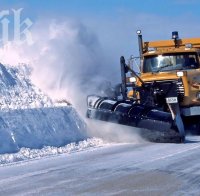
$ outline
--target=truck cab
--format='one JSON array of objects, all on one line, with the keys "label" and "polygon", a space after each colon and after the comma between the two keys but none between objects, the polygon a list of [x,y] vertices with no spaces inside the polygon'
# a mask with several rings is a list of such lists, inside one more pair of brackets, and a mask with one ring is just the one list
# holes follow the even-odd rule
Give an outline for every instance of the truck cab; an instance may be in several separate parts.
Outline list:
[{"label": "truck cab", "polygon": [[[153,97],[154,104],[165,106],[166,104],[166,98],[169,91],[175,91],[172,93],[172,97],[177,97],[177,100],[181,107],[182,111],[190,110],[195,106],[199,107],[198,111],[198,115],[200,115],[200,38],[182,39],[178,39],[178,32],[174,32],[176,36],[172,36],[173,40],[168,40],[148,42],[143,42],[140,33],[139,36],[139,40],[141,60],[141,72],[140,76],[141,80],[135,79],[135,86],[145,86],[152,89],[152,85],[154,90],[153,95],[151,93],[150,97]],[[140,100],[146,101],[147,94],[139,93]],[[134,81],[134,74],[131,75],[133,76],[128,79]],[[133,91],[130,91],[129,95],[133,95]],[[143,85],[141,82],[142,79]],[[145,100],[142,98],[145,97]]]}]

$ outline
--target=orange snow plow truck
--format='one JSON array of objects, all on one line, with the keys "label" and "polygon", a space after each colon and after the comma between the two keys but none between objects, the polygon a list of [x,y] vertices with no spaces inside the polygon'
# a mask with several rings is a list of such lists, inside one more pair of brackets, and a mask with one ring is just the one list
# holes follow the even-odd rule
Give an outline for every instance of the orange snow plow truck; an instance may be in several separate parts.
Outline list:
[{"label": "orange snow plow truck", "polygon": [[120,85],[120,96],[119,94],[115,97],[102,97],[94,95],[88,96],[87,101],[88,108],[87,113],[88,118],[117,123],[142,129],[142,135],[150,140],[161,142],[184,142],[186,133],[188,131],[195,134],[200,134],[200,38],[196,38],[180,39],[177,31],[172,32],[172,39],[168,40],[147,42],[143,42],[141,31],[137,31],[140,57],[140,65],[139,63],[140,72],[136,73],[129,63],[127,65],[123,56],[120,58],[121,70],[121,77],[122,81]]}]

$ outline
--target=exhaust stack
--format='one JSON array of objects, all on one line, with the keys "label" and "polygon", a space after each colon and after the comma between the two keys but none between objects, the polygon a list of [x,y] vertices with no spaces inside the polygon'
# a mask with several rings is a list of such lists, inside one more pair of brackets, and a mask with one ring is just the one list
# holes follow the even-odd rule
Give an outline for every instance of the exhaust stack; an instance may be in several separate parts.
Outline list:
[{"label": "exhaust stack", "polygon": [[138,39],[138,43],[139,49],[140,58],[142,58],[143,52],[143,41],[142,37],[141,30],[137,30]]}]

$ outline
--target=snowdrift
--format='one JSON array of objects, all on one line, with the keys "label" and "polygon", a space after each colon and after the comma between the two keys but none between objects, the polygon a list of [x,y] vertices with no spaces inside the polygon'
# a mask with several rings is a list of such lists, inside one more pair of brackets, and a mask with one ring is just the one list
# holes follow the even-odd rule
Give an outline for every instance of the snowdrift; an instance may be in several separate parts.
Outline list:
[{"label": "snowdrift", "polygon": [[16,67],[7,66],[0,64],[0,140],[0,153],[9,153],[18,152],[22,147],[36,149],[46,146],[51,146],[60,147],[72,142],[80,141],[87,138],[85,129],[85,125],[73,107],[69,106],[58,106],[54,105],[53,101],[38,88],[31,83],[30,76],[31,71],[29,67],[25,65],[21,65]]}]

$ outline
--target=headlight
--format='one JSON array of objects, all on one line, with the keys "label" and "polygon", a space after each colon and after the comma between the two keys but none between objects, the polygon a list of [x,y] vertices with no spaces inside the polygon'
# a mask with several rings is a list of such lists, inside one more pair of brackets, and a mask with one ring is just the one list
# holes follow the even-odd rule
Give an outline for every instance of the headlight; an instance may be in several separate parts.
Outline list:
[{"label": "headlight", "polygon": [[178,71],[177,74],[178,77],[180,77],[184,76],[184,72],[180,71]]},{"label": "headlight", "polygon": [[132,83],[135,83],[136,81],[136,77],[132,77],[130,79],[129,77],[129,81]]}]

